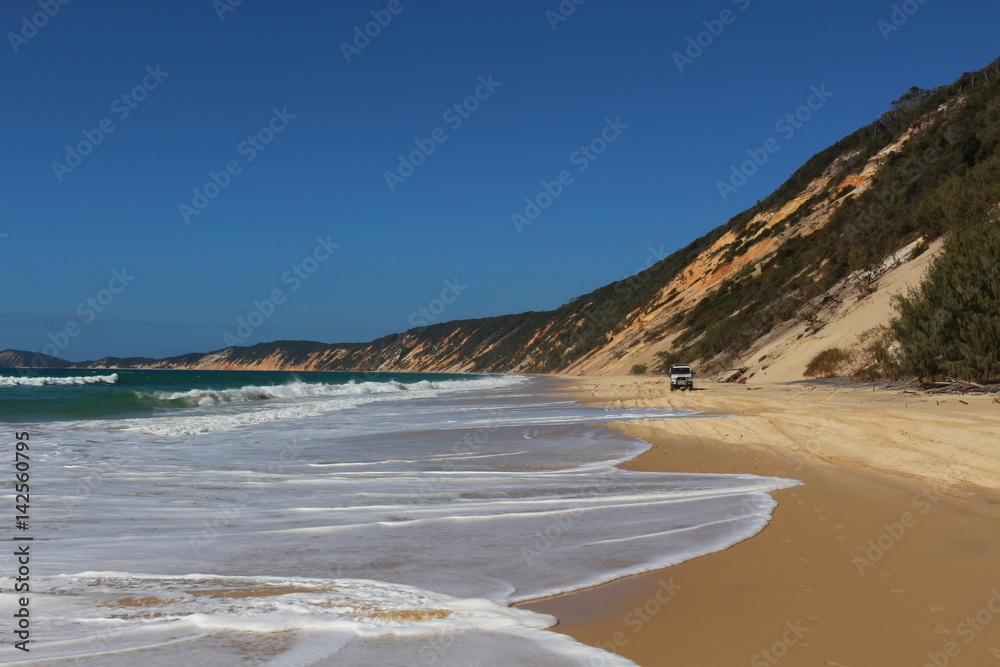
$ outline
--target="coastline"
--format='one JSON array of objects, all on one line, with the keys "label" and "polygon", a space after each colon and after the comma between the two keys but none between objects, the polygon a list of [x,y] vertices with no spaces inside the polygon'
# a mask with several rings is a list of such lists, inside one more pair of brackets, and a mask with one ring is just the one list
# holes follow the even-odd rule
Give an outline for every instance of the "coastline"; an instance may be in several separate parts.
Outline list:
[{"label": "coastline", "polygon": [[623,377],[569,378],[564,390],[586,403],[617,406],[687,408],[732,416],[716,419],[686,419],[614,425],[617,430],[652,442],[652,449],[622,467],[647,471],[741,473],[782,476],[803,481],[804,485],[774,493],[779,505],[765,531],[731,548],[663,570],[632,576],[591,589],[516,605],[558,617],[557,631],[624,656],[641,665],[815,664],[848,667],[873,664],[1000,665],[1000,426],[1000,407],[988,397],[927,397],[866,388],[813,385],[771,385],[752,392],[744,385],[699,383],[700,391],[670,393],[663,378]]}]

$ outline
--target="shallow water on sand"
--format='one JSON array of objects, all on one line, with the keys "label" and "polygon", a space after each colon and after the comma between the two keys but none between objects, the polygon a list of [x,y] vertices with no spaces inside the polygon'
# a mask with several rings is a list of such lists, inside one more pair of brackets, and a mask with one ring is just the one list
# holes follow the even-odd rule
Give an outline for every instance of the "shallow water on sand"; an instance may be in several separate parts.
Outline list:
[{"label": "shallow water on sand", "polygon": [[[649,444],[591,424],[636,419],[704,418],[685,411],[590,408],[547,394],[548,381],[518,377],[460,376],[408,378],[372,375],[347,381],[326,373],[277,377],[274,384],[197,377],[179,380],[166,374],[162,385],[129,389],[166,404],[147,411],[90,419],[49,419],[15,425],[32,433],[32,658],[97,665],[192,663],[309,665],[632,664],[547,630],[554,618],[510,607],[510,603],[581,588],[721,550],[762,530],[775,504],[769,492],[795,484],[787,480],[740,475],[702,475],[629,472],[614,466],[645,451]],[[108,391],[108,383],[16,385],[17,391],[70,389]],[[13,606],[12,579],[3,581],[4,605]],[[127,385],[126,370],[112,384]]]}]

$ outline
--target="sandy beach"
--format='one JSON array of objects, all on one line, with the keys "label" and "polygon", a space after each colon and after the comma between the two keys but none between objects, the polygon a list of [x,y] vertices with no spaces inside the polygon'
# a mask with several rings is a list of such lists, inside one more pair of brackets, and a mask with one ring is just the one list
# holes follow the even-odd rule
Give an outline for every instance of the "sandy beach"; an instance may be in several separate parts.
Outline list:
[{"label": "sandy beach", "polygon": [[617,428],[653,443],[653,449],[627,465],[636,470],[774,475],[801,480],[803,485],[775,493],[779,505],[764,532],[725,551],[588,590],[523,605],[559,617],[558,631],[625,656],[641,665],[827,665],[843,667],[878,665],[1000,665],[1000,405],[987,396],[933,396],[878,390],[860,385],[747,385],[700,383],[697,391],[671,393],[663,377],[586,377],[567,382],[567,390],[587,403],[623,406],[686,408],[729,417],[642,422]]}]

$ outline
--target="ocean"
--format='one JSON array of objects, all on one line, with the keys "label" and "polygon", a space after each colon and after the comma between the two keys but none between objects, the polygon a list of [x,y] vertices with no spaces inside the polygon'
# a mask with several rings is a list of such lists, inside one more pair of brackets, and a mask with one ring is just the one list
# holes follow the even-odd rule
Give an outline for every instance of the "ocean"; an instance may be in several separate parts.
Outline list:
[{"label": "ocean", "polygon": [[[426,374],[191,371],[0,371],[0,421],[3,425],[5,467],[28,473],[29,498],[4,490],[5,553],[0,558],[0,596],[5,617],[30,597],[29,653],[12,648],[14,634],[5,632],[4,664],[102,665],[534,665],[631,665],[629,661],[549,630],[558,619],[511,606],[516,602],[572,591],[722,550],[763,530],[776,504],[769,492],[797,484],[790,480],[742,475],[641,473],[615,467],[649,449],[649,444],[599,425],[615,421],[716,418],[679,410],[588,407],[554,393],[552,379],[517,376]],[[21,581],[15,547],[30,551],[29,576]],[[23,465],[14,462],[18,441],[25,443]]]}]

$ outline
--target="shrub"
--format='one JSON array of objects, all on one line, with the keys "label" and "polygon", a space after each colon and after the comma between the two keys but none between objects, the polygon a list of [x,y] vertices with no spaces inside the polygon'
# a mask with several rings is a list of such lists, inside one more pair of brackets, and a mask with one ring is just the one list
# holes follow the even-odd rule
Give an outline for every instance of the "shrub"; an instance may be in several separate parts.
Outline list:
[{"label": "shrub", "polygon": [[913,249],[910,256],[910,259],[914,259],[920,256],[926,252],[929,248],[929,246],[925,240],[921,239]]},{"label": "shrub", "polygon": [[656,353],[657,363],[656,370],[661,373],[667,373],[671,365],[677,364],[681,362],[681,357],[678,353],[671,351],[661,351]]},{"label": "shrub", "polygon": [[839,367],[851,357],[848,353],[838,348],[830,348],[819,353],[810,361],[805,370],[804,375],[807,377],[814,377],[823,379],[837,376]]},{"label": "shrub", "polygon": [[648,368],[646,364],[636,364],[631,368],[630,375],[641,375],[645,374]]}]

